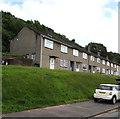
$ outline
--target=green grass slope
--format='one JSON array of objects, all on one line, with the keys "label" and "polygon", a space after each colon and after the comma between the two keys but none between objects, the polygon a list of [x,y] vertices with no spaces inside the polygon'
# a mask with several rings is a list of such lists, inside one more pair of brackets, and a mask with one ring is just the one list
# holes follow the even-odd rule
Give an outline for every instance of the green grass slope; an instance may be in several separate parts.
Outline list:
[{"label": "green grass slope", "polygon": [[15,112],[30,109],[44,107],[53,105],[57,105],[66,103],[70,103],[88,100],[91,99],[95,89],[99,84],[104,83],[116,83],[114,79],[116,77],[114,76],[110,76],[98,74],[84,73],[80,72],[76,72],[60,70],[52,70],[41,68],[34,67],[16,66],[3,66],[2,69],[2,90],[3,106],[2,104],[3,109],[3,113],[11,112]]}]

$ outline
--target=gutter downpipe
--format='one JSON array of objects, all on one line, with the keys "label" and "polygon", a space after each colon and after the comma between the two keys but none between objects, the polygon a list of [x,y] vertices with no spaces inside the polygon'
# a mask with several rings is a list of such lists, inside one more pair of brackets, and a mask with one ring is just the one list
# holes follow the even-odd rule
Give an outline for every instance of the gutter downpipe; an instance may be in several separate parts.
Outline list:
[{"label": "gutter downpipe", "polygon": [[43,41],[43,37],[41,36],[40,42],[41,41],[40,54],[40,69],[42,66],[42,47]]}]

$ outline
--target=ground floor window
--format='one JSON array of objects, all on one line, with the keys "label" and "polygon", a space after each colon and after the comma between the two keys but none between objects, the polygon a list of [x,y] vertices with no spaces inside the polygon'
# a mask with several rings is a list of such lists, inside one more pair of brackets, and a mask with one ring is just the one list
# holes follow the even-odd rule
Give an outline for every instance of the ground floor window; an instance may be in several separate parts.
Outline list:
[{"label": "ground floor window", "polygon": [[63,67],[68,67],[68,60],[66,60],[60,59],[60,66]]},{"label": "ground floor window", "polygon": [[34,52],[31,56],[31,59],[34,60],[36,59],[36,54]]},{"label": "ground floor window", "polygon": [[100,67],[97,67],[97,72],[101,73],[100,72]]},{"label": "ground floor window", "polygon": [[103,67],[102,69],[102,73],[105,73],[105,69]]},{"label": "ground floor window", "polygon": [[87,64],[82,64],[82,68],[83,70],[87,70],[88,66]]}]

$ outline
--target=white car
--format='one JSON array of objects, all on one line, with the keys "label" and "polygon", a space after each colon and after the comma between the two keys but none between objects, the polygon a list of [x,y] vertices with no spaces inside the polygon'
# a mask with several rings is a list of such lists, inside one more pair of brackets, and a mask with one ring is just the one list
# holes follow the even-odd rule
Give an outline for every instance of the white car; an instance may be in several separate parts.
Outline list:
[{"label": "white car", "polygon": [[94,101],[97,102],[100,100],[110,100],[112,104],[115,104],[120,98],[120,85],[108,84],[100,84],[100,86],[96,89],[93,98],[94,96]]}]

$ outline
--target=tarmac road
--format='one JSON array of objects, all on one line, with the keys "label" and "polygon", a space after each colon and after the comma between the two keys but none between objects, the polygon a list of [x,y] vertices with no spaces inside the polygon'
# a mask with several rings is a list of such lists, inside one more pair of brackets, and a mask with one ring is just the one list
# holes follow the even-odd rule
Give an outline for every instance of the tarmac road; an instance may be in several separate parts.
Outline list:
[{"label": "tarmac road", "polygon": [[101,117],[107,117],[105,118],[110,117],[119,117],[119,119],[120,119],[120,114],[119,109],[114,109],[116,110],[113,110],[109,112],[101,114],[96,116],[95,118],[98,117],[96,118]]},{"label": "tarmac road", "polygon": [[120,102],[116,103],[115,105],[105,102],[95,103],[93,100],[82,102],[77,103],[69,104],[62,105],[49,107],[38,109],[27,110],[25,111],[12,113],[6,114],[1,115],[4,117],[85,117],[90,118],[95,116],[96,115],[101,114],[105,112],[107,112],[111,110],[116,109],[117,109],[119,105],[120,107]]}]

